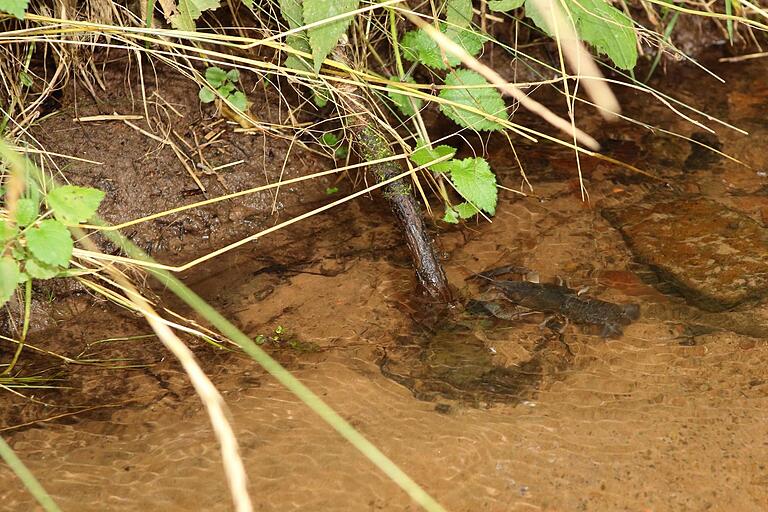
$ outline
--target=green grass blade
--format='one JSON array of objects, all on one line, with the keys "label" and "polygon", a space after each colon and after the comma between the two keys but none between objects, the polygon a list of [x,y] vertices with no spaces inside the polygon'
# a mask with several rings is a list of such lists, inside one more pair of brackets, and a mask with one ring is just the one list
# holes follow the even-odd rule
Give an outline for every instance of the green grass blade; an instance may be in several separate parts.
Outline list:
[{"label": "green grass blade", "polygon": [[18,457],[13,450],[4,439],[0,437],[0,456],[18,477],[46,512],[60,512],[62,511],[30,471]]}]

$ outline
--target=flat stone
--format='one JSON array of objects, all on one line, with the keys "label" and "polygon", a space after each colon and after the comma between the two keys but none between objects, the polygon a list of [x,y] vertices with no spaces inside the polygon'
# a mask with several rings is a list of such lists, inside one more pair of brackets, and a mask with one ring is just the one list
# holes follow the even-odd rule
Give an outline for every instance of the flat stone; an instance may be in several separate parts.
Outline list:
[{"label": "flat stone", "polygon": [[768,295],[768,231],[750,217],[710,199],[700,197],[670,198],[650,196],[636,204],[603,210],[603,216],[620,231],[637,259],[650,267],[679,290],[690,303],[708,311],[723,311],[746,301],[758,299]]}]

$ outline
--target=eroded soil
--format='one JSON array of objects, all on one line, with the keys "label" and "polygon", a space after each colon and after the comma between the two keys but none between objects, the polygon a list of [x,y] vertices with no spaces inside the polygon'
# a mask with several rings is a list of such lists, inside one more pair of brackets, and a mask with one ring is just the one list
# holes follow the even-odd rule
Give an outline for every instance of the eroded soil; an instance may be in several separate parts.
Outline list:
[{"label": "eroded soil", "polygon": [[[639,245],[675,243],[696,253],[697,233],[677,230],[649,241],[615,228],[602,213],[629,205],[654,205],[673,193],[681,202],[707,198],[712,216],[728,207],[760,234],[767,228],[765,140],[768,136],[768,89],[756,86],[767,71],[765,62],[718,69],[730,83],[727,92],[703,97],[695,79],[672,81],[678,97],[752,132],[749,138],[718,128],[722,150],[749,165],[741,166],[723,158],[697,158],[689,142],[649,134],[633,124],[589,127],[604,143],[606,153],[649,171],[655,180],[598,159],[584,159],[581,166],[591,201],[581,201],[572,152],[547,146],[518,147],[535,192],[528,197],[505,191],[493,222],[439,228],[446,269],[461,298],[476,293],[465,278],[487,268],[512,263],[536,270],[544,281],[560,276],[606,301],[640,303],[643,315],[615,340],[571,324],[561,335],[539,327],[541,314],[512,321],[466,317],[418,297],[408,257],[381,201],[365,197],[221,257],[214,264],[188,273],[185,280],[251,335],[277,336],[265,345],[300,378],[452,511],[563,510],[746,510],[764,510],[768,504],[768,380],[768,346],[763,335],[768,307],[752,294],[738,297],[739,281],[728,276],[706,290],[723,312],[702,311],[686,301],[691,289],[679,286],[692,260],[683,255],[665,273],[641,254]],[[217,449],[204,411],[179,368],[152,337],[94,344],[96,340],[149,334],[148,326],[109,305],[74,296],[64,303],[77,309],[75,318],[51,318],[51,327],[34,335],[32,344],[74,355],[84,351],[101,359],[122,357],[138,367],[122,370],[71,364],[60,370],[67,388],[35,392],[50,408],[5,394],[5,436],[65,510],[231,510]],[[200,361],[227,398],[248,470],[251,491],[259,510],[417,510],[409,499],[293,397],[244,356],[192,341]],[[693,129],[647,99],[624,94],[625,113],[690,135]],[[4,467],[0,510],[33,510],[33,502]],[[498,139],[488,147],[501,182],[513,187],[521,181],[509,152]],[[205,231],[209,217],[186,221],[201,225],[188,238],[217,246],[228,237]],[[233,239],[274,220],[267,216],[245,226],[220,212]],[[766,245],[758,236],[739,247],[740,258],[764,259]],[[156,162],[156,173],[172,168],[180,181],[186,175],[162,149],[166,163]],[[164,191],[162,205],[185,202],[178,187]],[[133,211],[115,211],[112,221],[154,209],[151,201]],[[324,169],[327,162],[309,159],[290,172]],[[255,212],[269,212],[270,200],[248,206]],[[99,407],[62,418],[54,417],[80,407]],[[231,188],[254,186],[245,174]],[[71,177],[92,184],[91,170]],[[156,175],[142,186],[164,187]],[[292,204],[306,208],[303,190]],[[136,132],[122,127],[110,139]],[[167,259],[191,254],[167,250]],[[154,229],[136,234],[151,241]],[[709,239],[710,247],[731,247]],[[246,144],[229,133],[231,144]],[[208,175],[211,191],[219,181]],[[132,163],[120,171],[136,173]]]}]

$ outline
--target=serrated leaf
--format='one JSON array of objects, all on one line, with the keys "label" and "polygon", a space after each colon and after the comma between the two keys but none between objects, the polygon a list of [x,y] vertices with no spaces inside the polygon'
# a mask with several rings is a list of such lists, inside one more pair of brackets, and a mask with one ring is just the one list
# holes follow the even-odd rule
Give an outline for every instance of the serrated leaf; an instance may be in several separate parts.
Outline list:
[{"label": "serrated leaf", "polygon": [[55,218],[63,223],[73,225],[88,221],[96,212],[105,195],[104,192],[94,188],[69,185],[65,185],[54,189],[47,195],[46,200],[49,206],[53,211]]},{"label": "serrated leaf", "polygon": [[198,94],[199,98],[202,103],[210,103],[214,101],[217,97],[214,91],[207,87],[202,87]]},{"label": "serrated leaf", "polygon": [[[314,62],[314,71],[318,72],[324,60],[337,43],[339,39],[346,31],[352,19],[351,15],[332,22],[325,23],[308,30],[309,39]],[[303,11],[304,23],[308,25],[357,10],[360,0],[303,0]]]},{"label": "serrated leaf", "polygon": [[448,24],[463,28],[470,26],[473,17],[472,0],[447,0],[446,7],[446,20]]},{"label": "serrated leaf", "polygon": [[0,11],[8,13],[19,19],[24,19],[26,10],[28,6],[29,0],[0,0]]},{"label": "serrated leaf", "polygon": [[3,243],[16,237],[18,233],[18,228],[9,221],[0,221],[0,243]]},{"label": "serrated leaf", "polygon": [[217,9],[220,5],[219,0],[179,0],[176,13],[170,17],[171,24],[175,29],[192,32],[196,30],[195,22],[201,15],[203,11]]},{"label": "serrated leaf", "polygon": [[246,95],[240,91],[236,91],[227,98],[237,110],[241,112],[245,112],[248,106],[247,104],[248,102]]},{"label": "serrated leaf", "polygon": [[[603,0],[563,0],[575,24],[576,32],[580,39],[591,45],[601,53],[607,54],[617,67],[628,70],[633,68],[637,61],[637,38],[630,19],[623,13]],[[534,23],[538,27],[548,35],[553,37],[553,33],[549,26],[551,22],[544,14],[538,10],[535,3],[530,0],[525,0],[525,6],[526,14]],[[560,2],[554,2],[553,7],[562,11]]]},{"label": "serrated leaf", "polygon": [[508,12],[515,9],[522,7],[526,0],[488,0],[487,5],[489,10],[495,12]]},{"label": "serrated leaf", "polygon": [[60,271],[60,267],[46,264],[34,258],[30,258],[25,261],[25,273],[30,277],[34,279],[50,279],[56,277]]},{"label": "serrated leaf", "polygon": [[37,218],[39,211],[39,205],[37,201],[29,198],[20,198],[17,202],[15,216],[16,223],[23,227],[31,224]]},{"label": "serrated leaf", "polygon": [[496,178],[490,168],[488,162],[481,158],[469,158],[462,160],[453,160],[447,164],[452,182],[461,196],[478,208],[492,215],[494,214],[497,202],[497,193]]},{"label": "serrated leaf", "polygon": [[230,69],[226,74],[226,78],[232,82],[236,82],[238,81],[240,76],[239,71],[238,69]]},{"label": "serrated leaf", "polygon": [[[445,52],[445,61],[441,49],[437,43],[426,31],[420,29],[406,32],[401,41],[404,56],[408,61],[418,62],[435,69],[446,69],[457,66],[461,63],[460,59],[449,52]],[[476,57],[482,49],[485,39],[482,35],[470,30],[462,29],[446,28],[445,24],[441,24],[440,30],[450,39],[465,50],[469,54]]]},{"label": "serrated leaf", "polygon": [[627,70],[633,69],[637,61],[637,39],[631,20],[622,12],[602,0],[580,0],[572,5],[573,12],[577,12],[576,23],[579,35],[582,39],[596,48],[598,52],[606,54],[619,68]]},{"label": "serrated leaf", "polygon": [[290,29],[295,29],[304,25],[303,18],[303,9],[301,0],[280,0],[279,3],[281,16],[286,20]]},{"label": "serrated leaf", "polygon": [[[450,155],[451,157],[456,153],[456,149],[447,145],[442,145],[432,148],[427,147],[425,143],[420,140],[415,151],[411,154],[410,159],[418,166],[426,165],[428,163],[442,157]],[[432,164],[429,168],[434,168],[436,164]]]},{"label": "serrated leaf", "polygon": [[445,222],[453,224],[458,224],[459,220],[458,212],[454,208],[450,206],[446,206],[445,214],[442,220]]},{"label": "serrated leaf", "polygon": [[0,306],[4,305],[11,297],[18,284],[19,276],[20,273],[18,263],[8,256],[0,258]]},{"label": "serrated leaf", "polygon": [[22,261],[26,259],[27,258],[27,254],[25,250],[19,246],[15,244],[11,247],[11,255],[14,259],[18,261]]},{"label": "serrated leaf", "polygon": [[461,219],[466,219],[470,218],[479,213],[479,210],[473,205],[467,202],[458,204],[454,207],[457,213]]},{"label": "serrated leaf", "polygon": [[[388,90],[387,93],[390,98],[401,113],[406,116],[413,116],[423,105],[423,100],[409,96],[405,94]],[[393,76],[389,78],[391,81],[400,82],[397,76]],[[415,83],[415,81],[409,77],[403,81],[409,83]]]},{"label": "serrated leaf", "polygon": [[[458,70],[446,75],[445,84],[457,88],[441,90],[439,95],[442,99],[470,107],[503,120],[508,120],[506,106],[499,92],[494,88],[478,73],[468,70]],[[471,112],[449,104],[442,103],[439,108],[449,118],[461,126],[479,131],[486,130],[504,130],[503,126],[497,122],[488,118],[481,113]],[[473,87],[485,85],[488,87],[479,88]]]},{"label": "serrated leaf", "polygon": [[73,242],[68,229],[60,222],[56,220],[48,219],[42,221],[39,226],[31,229],[26,232],[27,247],[32,255],[44,263],[51,265],[58,265],[62,267],[67,267],[73,250]]},{"label": "serrated leaf", "polygon": [[217,88],[226,81],[227,76],[226,72],[222,69],[214,66],[215,67],[208,67],[205,72],[205,79],[213,86]]}]

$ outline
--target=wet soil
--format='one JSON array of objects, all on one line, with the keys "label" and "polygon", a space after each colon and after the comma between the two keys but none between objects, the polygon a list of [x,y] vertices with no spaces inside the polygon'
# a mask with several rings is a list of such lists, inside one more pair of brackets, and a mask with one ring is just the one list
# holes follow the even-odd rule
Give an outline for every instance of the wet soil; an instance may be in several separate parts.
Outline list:
[{"label": "wet soil", "polygon": [[[452,511],[560,510],[759,511],[768,507],[768,399],[766,326],[768,307],[757,295],[736,293],[762,273],[744,266],[742,276],[713,272],[700,274],[718,281],[707,297],[723,307],[701,310],[684,281],[701,265],[723,265],[716,257],[693,265],[699,227],[637,234],[605,219],[618,211],[626,224],[644,226],[645,211],[675,199],[712,207],[697,211],[702,225],[715,225],[727,210],[760,235],[768,224],[764,142],[768,137],[768,91],[759,79],[768,71],[764,62],[718,68],[729,88],[702,95],[701,75],[689,70],[657,86],[752,133],[749,137],[718,128],[723,151],[744,161],[745,167],[723,158],[693,158],[699,147],[628,124],[606,126],[584,119],[611,155],[656,175],[656,180],[599,159],[582,159],[582,171],[591,200],[581,201],[572,153],[552,146],[520,144],[517,148],[535,192],[527,197],[505,191],[493,222],[440,227],[440,243],[449,280],[466,299],[477,292],[465,279],[484,269],[510,263],[534,269],[545,282],[562,276],[572,288],[589,287],[589,294],[609,302],[641,304],[641,318],[616,339],[605,339],[589,328],[569,325],[560,333],[540,327],[544,316],[530,313],[516,320],[482,318],[447,310],[418,296],[408,254],[380,199],[364,198],[227,254],[184,279],[255,338],[260,335],[271,352]],[[216,445],[204,412],[181,371],[152,337],[101,342],[97,340],[150,334],[139,320],[106,304],[73,294],[64,303],[78,314],[52,318],[52,326],[35,334],[31,344],[75,355],[82,352],[127,368],[55,364],[66,387],[33,392],[46,406],[5,394],[4,435],[65,510],[231,510]],[[190,340],[203,366],[223,392],[231,409],[258,510],[417,510],[406,497],[293,397],[242,355]],[[626,114],[689,135],[697,130],[644,96],[621,93]],[[33,502],[4,467],[0,468],[1,510],[34,510]],[[495,138],[488,146],[501,183],[514,187],[522,181],[508,148]],[[726,237],[707,246],[738,251],[738,258],[762,261],[766,247],[759,235],[730,246]],[[222,240],[194,234],[199,252]],[[232,237],[257,228],[230,219]],[[646,254],[662,254],[672,263],[662,271]],[[38,367],[50,358],[29,355]],[[172,166],[180,184],[186,171]],[[668,246],[692,251],[662,252]],[[114,221],[136,212],[115,213]]]}]

